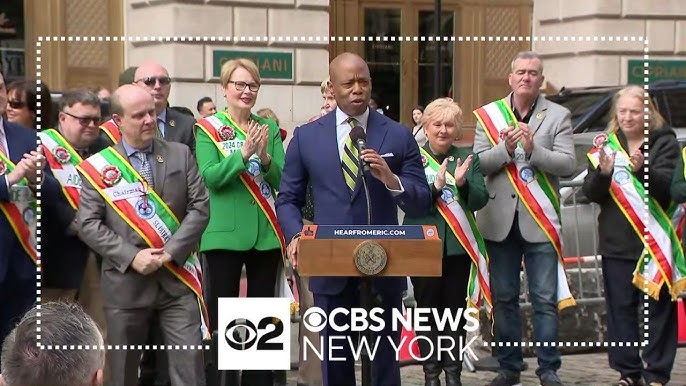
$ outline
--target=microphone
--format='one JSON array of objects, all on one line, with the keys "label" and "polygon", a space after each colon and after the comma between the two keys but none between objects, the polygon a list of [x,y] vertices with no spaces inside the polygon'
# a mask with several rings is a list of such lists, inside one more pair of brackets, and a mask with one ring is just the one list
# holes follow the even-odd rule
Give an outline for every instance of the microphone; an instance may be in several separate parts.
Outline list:
[{"label": "microphone", "polygon": [[366,134],[363,128],[360,125],[353,127],[350,133],[351,139],[354,144],[358,150],[359,154],[359,158],[358,160],[364,174],[370,171],[370,167],[368,162],[365,162],[362,158],[362,151],[366,149]]}]

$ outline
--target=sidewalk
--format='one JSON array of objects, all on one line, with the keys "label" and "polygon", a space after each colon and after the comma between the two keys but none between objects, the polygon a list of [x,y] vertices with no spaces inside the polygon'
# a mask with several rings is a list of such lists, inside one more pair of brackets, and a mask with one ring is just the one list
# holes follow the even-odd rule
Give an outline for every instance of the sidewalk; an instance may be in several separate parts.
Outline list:
[{"label": "sidewalk", "polygon": [[[562,367],[558,373],[566,385],[584,385],[588,386],[599,385],[610,385],[619,380],[619,374],[609,368],[606,352],[599,353],[568,355],[562,357]],[[677,350],[677,355],[672,373],[672,380],[668,386],[686,386],[686,347],[682,347]],[[409,365],[401,368],[402,386],[424,386],[422,369],[420,365]],[[466,386],[479,386],[484,385],[494,377],[496,373],[488,372],[469,372],[465,369],[462,375],[462,383]],[[536,358],[524,358],[529,366],[528,370],[522,373],[521,386],[539,386],[538,379],[535,374],[536,364]],[[289,371],[288,376],[288,385],[296,385],[297,371]],[[357,378],[360,385],[360,374],[358,365]]]}]

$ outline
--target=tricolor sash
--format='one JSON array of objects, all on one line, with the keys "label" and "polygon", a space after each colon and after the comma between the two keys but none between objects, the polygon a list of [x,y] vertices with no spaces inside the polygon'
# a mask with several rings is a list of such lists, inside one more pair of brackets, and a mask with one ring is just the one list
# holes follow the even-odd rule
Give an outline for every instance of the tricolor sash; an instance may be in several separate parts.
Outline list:
[{"label": "tricolor sash", "polygon": [[[615,152],[615,161],[610,190],[611,197],[621,210],[639,238],[644,241],[645,248],[639,259],[634,273],[633,284],[653,298],[658,299],[663,284],[667,284],[674,300],[686,286],[686,267],[684,263],[684,252],[676,232],[676,224],[680,223],[683,217],[683,207],[673,204],[666,213],[656,200],[647,194],[642,182],[632,173],[632,167],[629,156],[622,147],[615,133],[607,134],[601,133],[594,140],[594,146],[587,155],[592,165],[598,168],[600,151]],[[647,223],[645,207],[646,201],[648,205]]]},{"label": "tricolor sash", "polygon": [[109,138],[112,142],[114,144],[118,143],[122,137],[121,133],[117,125],[112,118],[98,126]]},{"label": "tricolor sash", "polygon": [[81,178],[75,166],[83,160],[80,156],[63,136],[56,129],[48,129],[38,133],[44,150],[43,152],[54,176],[59,182],[62,188],[63,194],[73,209],[78,209],[81,187]]},{"label": "tricolor sash", "polygon": [[[82,174],[95,188],[105,200],[151,248],[163,248],[180,226],[180,222],[168,206],[155,191],[151,189],[140,175],[123,156],[111,146],[85,160],[76,167]],[[201,333],[204,338],[209,339],[210,335],[209,320],[203,295],[202,282],[202,268],[196,254],[192,253],[185,262],[182,268],[167,262],[164,266],[195,293],[198,299],[201,315]]]},{"label": "tricolor sash", "polygon": [[[555,190],[545,174],[528,163],[523,149],[520,143],[515,150],[515,162],[507,164],[505,168],[508,177],[519,198],[554,247],[558,258],[557,279],[557,296],[558,306],[560,310],[576,304],[569,288],[565,271],[562,253],[562,244],[559,199]],[[501,131],[507,128],[511,125],[517,128],[517,120],[506,99],[501,99],[488,104],[473,111],[476,118],[483,128],[493,146],[497,146],[501,140]]]},{"label": "tricolor sash", "polygon": [[[9,201],[0,201],[0,209],[8,221],[21,245],[34,264],[38,264],[38,258],[36,238],[36,226],[37,222],[36,213],[37,208],[35,198],[27,184],[26,178],[9,188]],[[16,165],[0,151],[0,175],[9,175],[16,166]]]},{"label": "tricolor sash", "polygon": [[[265,180],[261,170],[261,165],[258,155],[252,154],[248,161],[249,167],[247,172],[241,173],[239,177],[241,181],[265,215],[278,239],[282,255],[283,265],[280,269],[276,292],[283,294],[284,281],[287,281],[284,269],[287,265],[286,260],[286,248],[285,239],[276,216],[275,205],[275,189]],[[199,120],[195,125],[200,129],[211,139],[223,157],[227,157],[236,151],[240,151],[247,137],[246,133],[233,120],[224,110],[213,115]],[[292,302],[291,311],[295,311],[297,305],[291,292],[289,296]]]},{"label": "tricolor sash", "polygon": [[[483,238],[477,227],[473,212],[464,209],[465,204],[455,184],[455,177],[446,171],[446,184],[442,191],[441,197],[436,203],[438,211],[444,219],[472,261],[469,278],[467,303],[469,307],[474,307],[478,309],[483,305],[490,317],[492,306],[489,272],[489,259]],[[436,179],[440,165],[426,150],[420,147],[421,158],[428,184],[433,184]]]}]

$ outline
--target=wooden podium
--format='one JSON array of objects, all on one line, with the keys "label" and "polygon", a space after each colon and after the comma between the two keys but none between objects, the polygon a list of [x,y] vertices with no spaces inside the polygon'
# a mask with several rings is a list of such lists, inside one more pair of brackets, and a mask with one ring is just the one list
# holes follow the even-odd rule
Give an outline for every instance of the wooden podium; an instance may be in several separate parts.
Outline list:
[{"label": "wooden podium", "polygon": [[[298,264],[298,273],[303,276],[416,276],[437,277],[442,275],[442,244],[435,226],[418,225],[396,226],[368,226],[304,225],[299,243]],[[361,252],[365,245],[375,244],[381,247],[387,256],[386,263],[379,273],[367,274],[360,270],[356,262],[356,250]],[[372,250],[370,259],[376,259]]]},{"label": "wooden podium", "polygon": [[[367,310],[371,310],[373,306],[371,291],[373,277],[384,276],[413,276],[438,277],[442,275],[442,244],[435,226],[412,225],[408,226],[377,226],[363,225],[349,226],[327,225],[305,225],[301,233],[298,256],[298,273],[302,276],[340,276],[348,277],[361,276],[360,285],[360,304]],[[372,366],[366,351],[362,350],[362,386],[372,386]],[[363,332],[371,343],[371,330]]]}]

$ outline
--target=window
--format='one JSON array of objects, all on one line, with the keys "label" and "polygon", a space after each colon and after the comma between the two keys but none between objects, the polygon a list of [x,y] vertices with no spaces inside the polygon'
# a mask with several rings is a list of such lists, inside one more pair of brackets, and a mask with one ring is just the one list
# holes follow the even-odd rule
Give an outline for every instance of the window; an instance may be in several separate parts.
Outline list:
[{"label": "window", "polygon": [[23,0],[3,0],[0,6],[0,63],[7,84],[13,80],[25,77],[24,34],[24,25]]},{"label": "window", "polygon": [[372,96],[384,113],[392,119],[398,121],[400,117],[400,54],[401,44],[396,41],[383,41],[383,37],[400,36],[400,20],[401,14],[400,9],[381,9],[369,8],[364,10],[364,31],[366,37],[381,37],[380,41],[369,42],[364,44],[365,58],[368,64],[372,80]]},{"label": "window", "polygon": [[[435,55],[437,42],[425,40],[425,42],[419,41],[418,85],[419,92],[418,97],[419,104],[425,106],[435,98],[434,81]],[[440,65],[441,77],[441,81],[439,95],[443,97],[448,96],[453,97],[453,54],[454,43],[441,41],[439,44],[441,52],[441,61]],[[436,35],[436,22],[433,11],[419,11],[419,36],[423,36],[427,37]],[[441,36],[450,36],[454,35],[454,14],[451,12],[443,12],[441,16]]]}]

